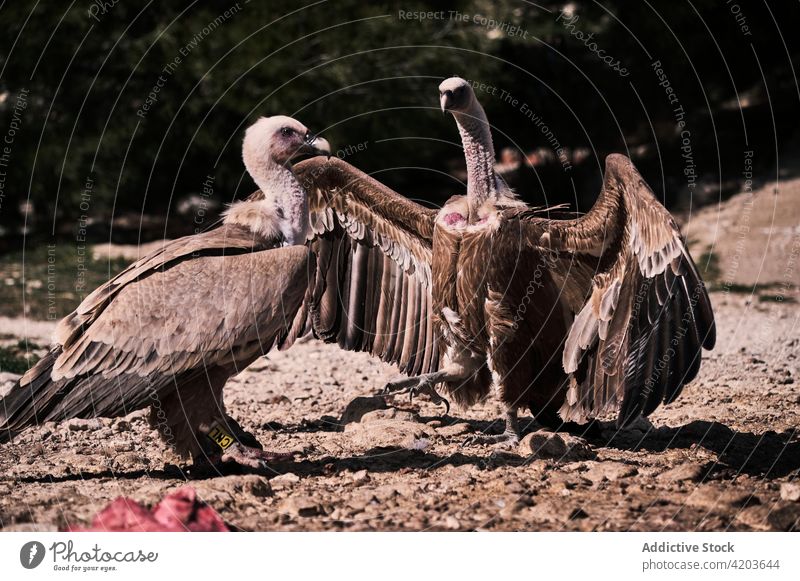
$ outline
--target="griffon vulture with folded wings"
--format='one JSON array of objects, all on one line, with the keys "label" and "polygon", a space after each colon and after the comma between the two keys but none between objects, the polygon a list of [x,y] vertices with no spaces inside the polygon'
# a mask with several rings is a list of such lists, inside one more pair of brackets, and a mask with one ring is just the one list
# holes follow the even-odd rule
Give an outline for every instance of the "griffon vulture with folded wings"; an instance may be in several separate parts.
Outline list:
[{"label": "griffon vulture with folded wings", "polygon": [[257,441],[226,415],[222,391],[227,380],[275,345],[289,344],[299,331],[293,325],[305,297],[315,261],[307,246],[308,210],[306,194],[293,172],[289,161],[299,153],[328,153],[301,123],[288,117],[277,116],[261,119],[248,129],[243,144],[243,162],[262,191],[241,202],[234,203],[226,212],[221,226],[203,233],[174,240],[141,259],[95,291],[57,325],[54,348],[21,378],[0,402],[0,443],[36,423],[68,419],[119,416],[150,405],[151,423],[178,453],[202,461],[213,459],[255,466],[285,455],[263,451]]}]

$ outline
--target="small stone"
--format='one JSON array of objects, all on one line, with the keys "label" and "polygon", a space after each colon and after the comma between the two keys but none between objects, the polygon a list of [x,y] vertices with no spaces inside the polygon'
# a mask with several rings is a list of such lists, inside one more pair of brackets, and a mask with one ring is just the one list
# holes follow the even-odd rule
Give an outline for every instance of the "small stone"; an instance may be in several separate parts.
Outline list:
[{"label": "small stone", "polygon": [[609,462],[599,462],[595,464],[586,472],[581,475],[594,483],[606,481],[616,481],[620,479],[636,475],[638,471],[636,467],[624,463],[607,461]]},{"label": "small stone", "polygon": [[472,427],[469,423],[461,422],[451,425],[437,428],[437,434],[446,437],[454,437],[463,435],[469,433],[473,431]]},{"label": "small stone", "polygon": [[293,473],[287,473],[273,477],[269,482],[271,486],[276,489],[290,487],[300,481],[300,477]]},{"label": "small stone", "polygon": [[524,509],[532,504],[529,497],[514,497],[506,500],[499,513],[502,518],[509,519]]},{"label": "small stone", "polygon": [[800,483],[796,482],[789,482],[781,484],[780,490],[780,495],[782,499],[788,501],[792,502],[796,502],[800,501]]},{"label": "small stone", "polygon": [[99,429],[103,426],[102,422],[98,419],[80,419],[74,418],[67,421],[67,428],[71,431],[91,431]]},{"label": "small stone", "polygon": [[279,508],[279,512],[287,514],[293,517],[299,517],[303,518],[315,516],[323,513],[322,506],[310,497],[303,497],[291,497],[282,502]]},{"label": "small stone", "polygon": [[658,475],[656,478],[661,481],[666,482],[675,483],[687,481],[697,482],[701,480],[704,472],[703,466],[692,463],[685,463],[668,470]]},{"label": "small stone", "polygon": [[272,489],[269,481],[264,477],[256,475],[245,475],[240,477],[240,482],[238,483],[242,491],[258,498],[264,498],[272,495]]},{"label": "small stone", "polygon": [[444,527],[450,530],[458,530],[461,528],[461,524],[459,520],[452,515],[448,515],[445,520]]},{"label": "small stone", "polygon": [[115,432],[120,433],[126,432],[131,430],[131,424],[127,420],[121,419],[114,424],[113,428]]},{"label": "small stone", "polygon": [[368,482],[370,478],[368,471],[365,469],[353,473],[352,480],[353,482],[358,484]]},{"label": "small stone", "polygon": [[21,376],[20,375],[8,372],[0,372],[0,398],[6,396],[11,390]]}]

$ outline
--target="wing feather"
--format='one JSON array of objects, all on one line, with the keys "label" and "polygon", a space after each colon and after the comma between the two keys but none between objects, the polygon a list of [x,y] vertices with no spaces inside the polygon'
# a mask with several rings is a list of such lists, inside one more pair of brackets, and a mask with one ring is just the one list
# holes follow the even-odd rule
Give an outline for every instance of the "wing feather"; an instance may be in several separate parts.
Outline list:
[{"label": "wing feather", "polygon": [[424,373],[438,369],[438,350],[433,343],[439,339],[428,327],[431,316],[431,278],[432,242],[435,213],[401,196],[374,179],[337,158],[326,159],[318,157],[298,163],[293,169],[309,195],[310,234],[309,245],[318,258],[309,308],[312,329],[316,336],[326,341],[337,341],[343,349],[369,352],[387,362],[397,364],[403,373]]},{"label": "wing feather", "polygon": [[563,369],[572,376],[566,401],[560,412],[565,419],[579,421],[616,412],[621,426],[653,411],[660,403],[673,401],[685,385],[695,378],[700,366],[702,348],[711,349],[715,342],[715,321],[707,291],[672,217],[658,201],[628,158],[612,154],[606,161],[606,173],[600,198],[590,212],[575,220],[546,220],[530,217],[535,244],[554,252],[597,257],[597,271],[588,289],[565,273],[563,277],[565,286],[579,286],[574,292],[585,292],[587,299],[576,315],[565,342],[563,357]]}]

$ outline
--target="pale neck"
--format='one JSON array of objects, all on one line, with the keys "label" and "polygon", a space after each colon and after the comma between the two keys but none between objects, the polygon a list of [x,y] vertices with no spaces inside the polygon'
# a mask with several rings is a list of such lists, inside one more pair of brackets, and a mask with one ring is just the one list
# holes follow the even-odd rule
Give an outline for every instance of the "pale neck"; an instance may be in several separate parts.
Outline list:
[{"label": "pale neck", "polygon": [[245,164],[251,176],[262,192],[267,200],[272,201],[279,214],[280,229],[287,245],[305,244],[308,229],[308,195],[294,174],[290,164],[279,164],[271,160],[266,163],[251,164],[245,158]]},{"label": "pale neck", "polygon": [[471,108],[465,112],[458,112],[454,114],[461,136],[466,160],[467,174],[467,197],[471,223],[476,219],[478,208],[488,200],[495,197],[496,191],[496,177],[494,169],[495,155],[488,121],[484,111],[480,104],[475,99]]}]

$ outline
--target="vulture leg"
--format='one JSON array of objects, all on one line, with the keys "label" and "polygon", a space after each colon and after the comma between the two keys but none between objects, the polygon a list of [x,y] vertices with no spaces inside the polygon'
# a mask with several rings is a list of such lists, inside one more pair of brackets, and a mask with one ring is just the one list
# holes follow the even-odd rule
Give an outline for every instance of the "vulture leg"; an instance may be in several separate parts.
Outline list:
[{"label": "vulture leg", "polygon": [[226,415],[224,420],[215,422],[211,424],[201,424],[198,428],[198,433],[205,440],[202,447],[204,452],[195,458],[195,464],[199,467],[230,462],[256,469],[264,469],[269,462],[293,459],[293,453],[269,451],[265,450],[253,435],[241,428],[237,422]]},{"label": "vulture leg", "polygon": [[423,394],[428,395],[431,401],[436,405],[443,404],[445,407],[445,416],[449,413],[450,407],[449,401],[441,396],[433,387],[438,383],[443,382],[456,381],[462,378],[445,370],[439,371],[412,377],[402,377],[393,380],[387,383],[382,392],[384,395],[408,392],[411,398],[417,395]]},{"label": "vulture leg", "polygon": [[519,443],[520,439],[520,431],[516,408],[508,407],[505,413],[505,428],[502,434],[496,435],[483,434],[470,437],[464,442],[464,446],[473,445],[484,445],[499,444],[510,447]]}]

